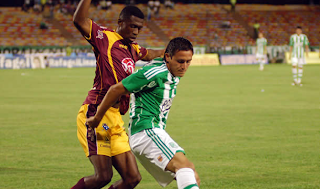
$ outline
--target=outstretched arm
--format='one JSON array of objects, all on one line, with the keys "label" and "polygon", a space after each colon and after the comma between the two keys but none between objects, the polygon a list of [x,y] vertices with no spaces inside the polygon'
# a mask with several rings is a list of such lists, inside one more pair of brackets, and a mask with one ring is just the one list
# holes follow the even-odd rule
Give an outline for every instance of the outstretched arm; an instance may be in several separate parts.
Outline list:
[{"label": "outstretched arm", "polygon": [[153,60],[155,58],[160,57],[164,55],[165,49],[159,50],[148,49],[148,54],[141,60],[148,61]]},{"label": "outstretched arm", "polygon": [[88,118],[86,123],[89,127],[94,128],[98,126],[105,113],[110,107],[116,103],[121,96],[125,94],[129,94],[129,91],[123,86],[122,82],[120,82],[110,87],[108,91],[104,97],[95,115],[95,116]]},{"label": "outstretched arm", "polygon": [[309,47],[310,46],[306,45],[305,46],[306,57],[308,57]]},{"label": "outstretched arm", "polygon": [[79,3],[77,8],[73,16],[73,20],[74,24],[79,31],[80,31],[83,36],[89,37],[90,35],[90,30],[91,20],[88,18],[90,5],[91,4],[91,0],[81,0]]}]

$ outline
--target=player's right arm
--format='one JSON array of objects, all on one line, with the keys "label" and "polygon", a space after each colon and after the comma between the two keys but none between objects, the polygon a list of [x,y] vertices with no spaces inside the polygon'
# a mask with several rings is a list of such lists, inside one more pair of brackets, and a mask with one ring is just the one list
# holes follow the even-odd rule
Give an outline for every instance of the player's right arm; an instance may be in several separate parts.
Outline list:
[{"label": "player's right arm", "polygon": [[290,45],[289,50],[289,59],[291,59],[291,57],[293,46],[293,36],[291,36],[290,38],[289,47]]},{"label": "player's right arm", "polygon": [[76,28],[80,31],[82,35],[88,37],[88,39],[90,35],[91,19],[88,18],[90,5],[91,4],[91,0],[81,0],[79,3],[77,8],[73,16],[73,21]]},{"label": "player's right arm", "polygon": [[95,116],[88,118],[86,122],[89,127],[94,128],[98,126],[105,113],[111,106],[115,104],[122,95],[124,95],[128,94],[132,92],[136,92],[142,90],[149,82],[153,81],[156,77],[152,77],[154,78],[148,80],[144,74],[145,70],[142,68],[137,72],[132,74],[120,82],[116,84],[111,86],[104,97],[95,115]]},{"label": "player's right arm", "polygon": [[95,115],[95,116],[88,118],[86,122],[87,125],[92,128],[96,128],[99,124],[105,113],[111,106],[115,104],[122,95],[129,94],[129,91],[123,86],[122,82],[120,82],[116,84],[111,86],[104,97]]}]

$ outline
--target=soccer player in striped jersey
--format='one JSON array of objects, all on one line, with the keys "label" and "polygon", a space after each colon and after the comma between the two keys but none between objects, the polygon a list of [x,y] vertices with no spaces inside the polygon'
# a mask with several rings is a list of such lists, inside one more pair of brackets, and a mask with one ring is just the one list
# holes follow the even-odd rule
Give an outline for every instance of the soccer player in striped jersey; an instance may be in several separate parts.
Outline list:
[{"label": "soccer player in striped jersey", "polygon": [[184,150],[173,140],[165,130],[168,116],[172,103],[173,99],[176,95],[177,85],[187,70],[191,62],[193,54],[193,46],[186,38],[179,37],[171,40],[166,49],[164,59],[158,61],[153,65],[145,66],[136,72],[110,88],[103,100],[100,107],[95,115],[87,119],[87,124],[94,129],[99,124],[101,119],[104,114],[121,95],[131,93],[129,133],[129,142],[132,150],[136,157],[146,169],[157,181],[161,186],[165,187],[175,178],[177,181],[178,189],[199,189],[200,180],[192,162],[186,158]]},{"label": "soccer player in striped jersey", "polygon": [[[294,80],[292,84],[293,86],[295,85],[302,86],[301,79],[302,81],[303,70],[303,66],[305,63],[305,57],[304,53],[306,53],[307,58],[308,56],[309,46],[309,42],[307,37],[306,35],[302,33],[302,29],[299,25],[296,29],[296,34],[291,35],[290,40],[289,47],[290,45],[290,53],[289,58],[291,59],[292,65],[293,80]],[[297,65],[298,67],[298,72],[297,69]]]},{"label": "soccer player in striped jersey", "polygon": [[72,189],[81,189],[102,188],[110,182],[113,174],[112,166],[116,169],[121,176],[121,179],[113,184],[109,189],[129,189],[133,188],[140,182],[141,178],[134,155],[131,151],[129,144],[127,132],[125,132],[124,123],[120,114],[124,114],[129,107],[129,95],[123,96],[115,103],[112,106],[104,115],[100,125],[97,128],[93,129],[85,124],[87,118],[95,114],[103,98],[111,86],[119,82],[131,74],[134,70],[136,61],[141,60],[151,60],[162,55],[165,50],[154,50],[141,47],[135,41],[143,26],[144,16],[141,10],[134,6],[127,6],[120,13],[116,30],[100,26],[88,17],[88,10],[92,0],[81,0],[74,14],[74,24],[84,37],[91,45],[96,58],[96,68],[94,81],[92,89],[88,93],[87,97],[80,108],[77,118],[77,135],[86,155],[94,167],[94,175],[83,177],[78,182]]},{"label": "soccer player in striped jersey", "polygon": [[264,39],[263,33],[260,32],[256,41],[256,58],[259,64],[260,65],[259,70],[264,70],[264,64],[266,63],[267,45],[267,41],[265,37]]}]

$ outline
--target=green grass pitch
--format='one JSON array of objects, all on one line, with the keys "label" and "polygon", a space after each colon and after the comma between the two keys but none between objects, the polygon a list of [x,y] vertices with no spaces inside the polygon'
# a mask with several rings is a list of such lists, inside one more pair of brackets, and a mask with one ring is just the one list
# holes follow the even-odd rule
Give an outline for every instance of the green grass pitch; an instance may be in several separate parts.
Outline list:
[{"label": "green grass pitch", "polygon": [[[308,65],[304,66],[303,87],[291,86],[292,78],[290,65],[267,65],[264,72],[258,71],[257,65],[244,65],[242,66],[191,67],[180,83],[168,120],[167,131],[185,150],[189,159],[194,163],[202,181],[201,189],[313,189],[320,188],[320,65]],[[0,70],[0,105],[1,151],[0,158],[0,188],[7,189],[25,188],[32,189],[55,189],[70,188],[82,177],[93,173],[93,167],[85,156],[76,136],[76,117],[78,110],[93,82],[94,68],[73,68],[75,69],[15,70]],[[142,180],[137,189],[157,189],[161,188],[139,163]],[[174,180],[167,188],[177,188]],[[120,178],[115,171],[113,181]],[[123,119],[128,124],[128,114]]]}]

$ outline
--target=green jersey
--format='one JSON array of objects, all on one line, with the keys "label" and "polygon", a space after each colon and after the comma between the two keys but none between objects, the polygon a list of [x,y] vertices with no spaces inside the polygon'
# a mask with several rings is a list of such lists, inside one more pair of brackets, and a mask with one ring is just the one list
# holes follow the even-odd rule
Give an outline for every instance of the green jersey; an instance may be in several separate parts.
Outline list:
[{"label": "green jersey", "polygon": [[267,40],[264,38],[259,38],[256,40],[257,50],[256,54],[258,54],[262,55],[266,53],[265,50],[266,45],[267,47]]},{"label": "green jersey", "polygon": [[291,57],[296,58],[303,58],[304,56],[304,54],[305,46],[310,44],[309,43],[307,36],[304,34],[296,35],[298,34],[294,34],[290,36],[290,41],[289,45],[292,46],[293,49]]},{"label": "green jersey", "polygon": [[175,77],[171,74],[162,58],[157,61],[153,61],[154,64],[145,66],[126,78],[122,80],[122,83],[127,90],[132,93],[130,103],[130,122],[129,126],[130,134],[132,135],[146,129],[154,128],[158,128],[165,129],[168,116],[172,103],[173,99],[176,94],[176,89],[180,79],[179,77]]}]

